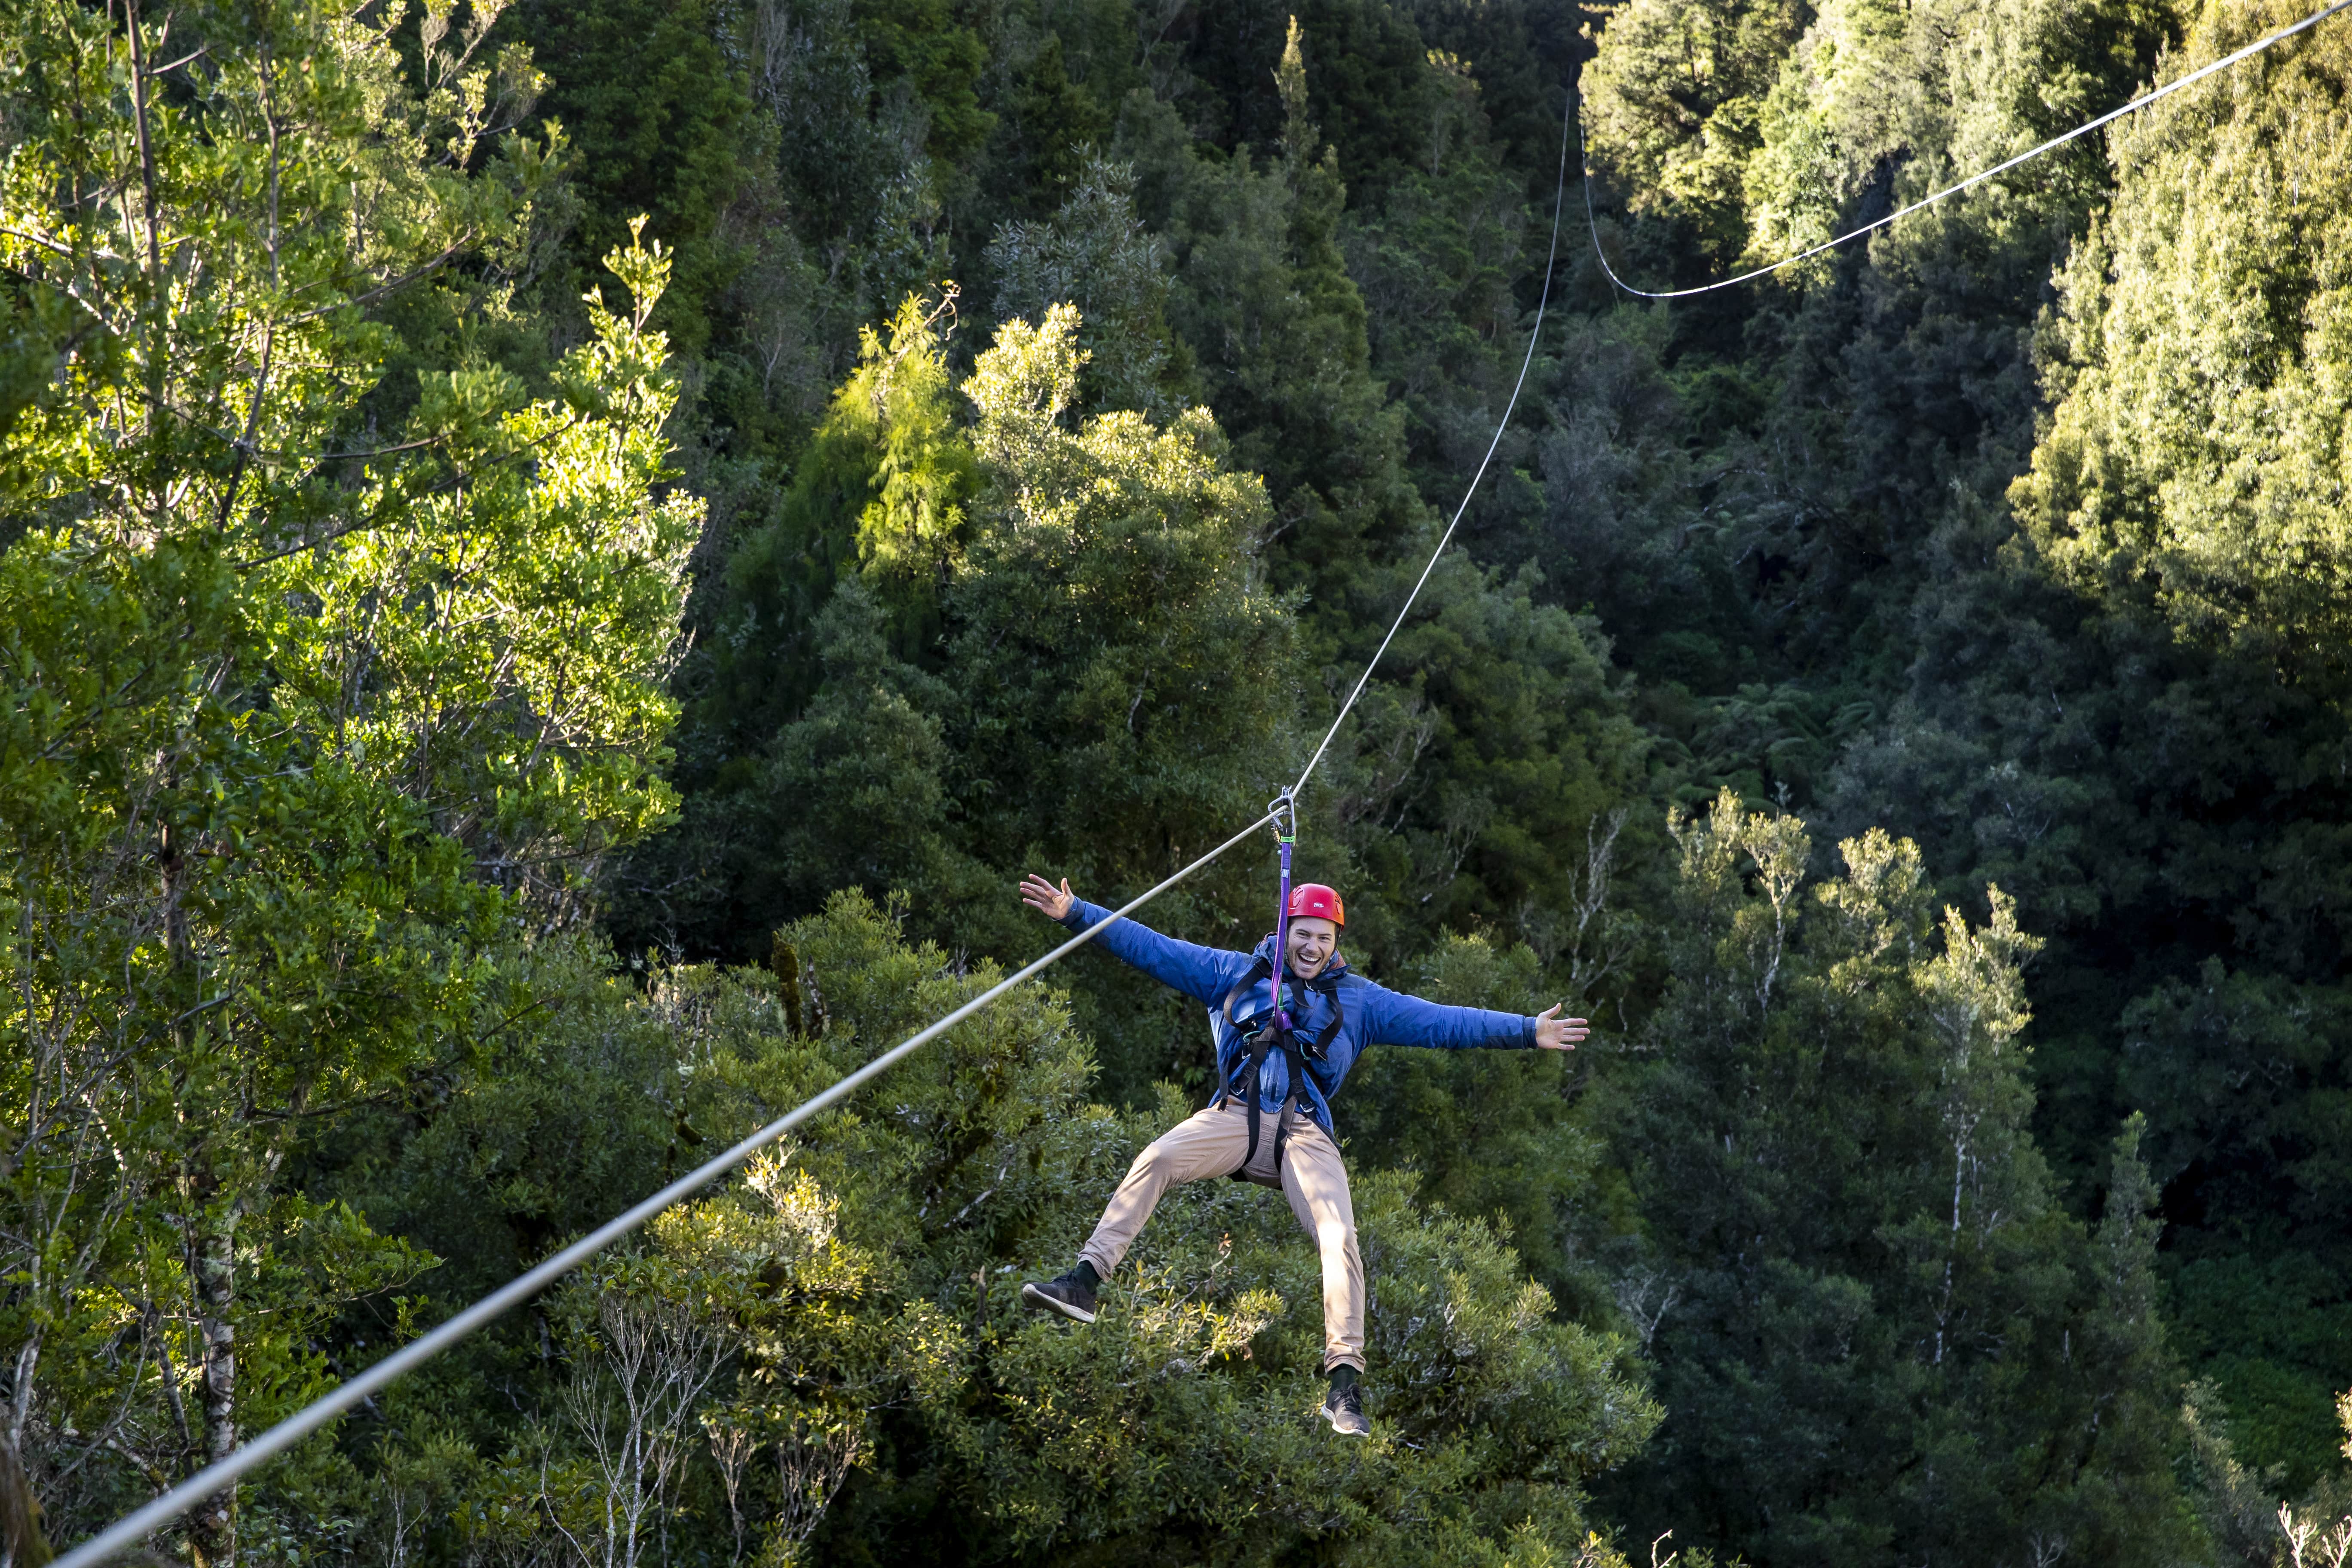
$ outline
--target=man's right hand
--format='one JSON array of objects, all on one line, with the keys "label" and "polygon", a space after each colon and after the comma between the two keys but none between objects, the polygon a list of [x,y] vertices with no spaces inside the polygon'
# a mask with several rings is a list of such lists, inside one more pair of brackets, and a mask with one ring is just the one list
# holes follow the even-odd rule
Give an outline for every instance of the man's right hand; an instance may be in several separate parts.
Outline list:
[{"label": "man's right hand", "polygon": [[1023,880],[1019,889],[1024,902],[1058,922],[1066,918],[1076,900],[1066,879],[1063,879],[1058,889],[1044,878],[1032,874]]},{"label": "man's right hand", "polygon": [[1535,1043],[1539,1049],[1572,1050],[1589,1036],[1589,1026],[1586,1019],[1574,1017],[1563,1018],[1559,1016],[1564,1005],[1555,1004],[1551,1008],[1535,1016]]}]

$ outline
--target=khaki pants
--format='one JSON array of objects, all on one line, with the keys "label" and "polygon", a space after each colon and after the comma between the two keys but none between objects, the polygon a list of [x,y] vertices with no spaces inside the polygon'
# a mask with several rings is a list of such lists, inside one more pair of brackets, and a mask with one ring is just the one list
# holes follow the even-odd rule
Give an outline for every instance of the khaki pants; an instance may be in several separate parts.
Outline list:
[{"label": "khaki pants", "polygon": [[[1344,1364],[1363,1371],[1365,1283],[1348,1182],[1339,1151],[1328,1133],[1302,1113],[1292,1116],[1280,1165],[1280,1184],[1294,1212],[1320,1251],[1326,1343],[1325,1367]],[[1192,1116],[1160,1137],[1137,1157],[1079,1256],[1106,1279],[1111,1276],[1164,1193],[1172,1185],[1229,1174],[1241,1164],[1248,1146],[1248,1117],[1244,1106],[1230,1100]],[[1262,1113],[1257,1166],[1262,1169],[1276,1133],[1276,1116]]]}]

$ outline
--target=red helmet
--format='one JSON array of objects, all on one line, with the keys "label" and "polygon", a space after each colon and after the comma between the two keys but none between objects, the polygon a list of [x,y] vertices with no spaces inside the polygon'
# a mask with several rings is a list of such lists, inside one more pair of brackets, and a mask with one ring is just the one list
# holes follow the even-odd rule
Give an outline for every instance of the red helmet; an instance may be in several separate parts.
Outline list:
[{"label": "red helmet", "polygon": [[1326,885],[1310,883],[1295,886],[1290,895],[1286,913],[1289,918],[1317,918],[1328,920],[1336,925],[1345,926],[1344,905],[1337,890]]}]

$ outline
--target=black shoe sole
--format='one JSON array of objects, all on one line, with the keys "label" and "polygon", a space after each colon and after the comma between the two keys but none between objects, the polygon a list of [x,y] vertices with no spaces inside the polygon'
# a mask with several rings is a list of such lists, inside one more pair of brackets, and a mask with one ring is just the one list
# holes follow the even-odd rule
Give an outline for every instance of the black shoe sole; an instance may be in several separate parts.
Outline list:
[{"label": "black shoe sole", "polygon": [[1051,1311],[1082,1323],[1093,1323],[1096,1320],[1095,1313],[1057,1299],[1043,1289],[1036,1283],[1025,1283],[1022,1291],[1023,1300],[1029,1306]]}]

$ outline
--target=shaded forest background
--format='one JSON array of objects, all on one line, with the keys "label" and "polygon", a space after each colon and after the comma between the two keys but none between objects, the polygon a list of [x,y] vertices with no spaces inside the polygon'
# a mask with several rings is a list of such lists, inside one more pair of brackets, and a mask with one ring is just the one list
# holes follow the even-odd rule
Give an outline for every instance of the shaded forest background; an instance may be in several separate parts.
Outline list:
[{"label": "shaded forest background", "polygon": [[[628,0],[152,7],[0,0],[0,955],[8,969],[0,1309],[6,1449],[59,1544],[85,1534],[1049,945],[1010,887],[1033,868],[1119,902],[1226,837],[1300,767],[1416,577],[1512,394],[1564,200],[1549,310],[1496,465],[1304,804],[1303,872],[1346,890],[1354,963],[1424,995],[1531,1011],[1565,995],[1600,1031],[1571,1061],[1376,1052],[1339,1102],[1374,1284],[1367,1444],[1320,1431],[1312,1254],[1266,1194],[1210,1184],[1172,1197],[1087,1333],[1024,1318],[1017,1283],[1064,1266],[1134,1150],[1209,1089],[1196,1010],[1093,955],[983,1019],[158,1543],[190,1563],[2305,1563],[2352,1502],[2352,23],[2334,22],[2093,138],[1769,281],[1654,306],[1612,289],[1583,230],[1582,125],[1600,246],[1634,283],[1682,288],[1829,237],[2295,18],[2271,0],[1824,1]],[[1270,843],[1159,901],[1150,922],[1192,940],[1247,946],[1269,922]]]}]

